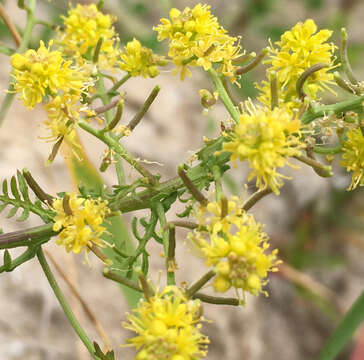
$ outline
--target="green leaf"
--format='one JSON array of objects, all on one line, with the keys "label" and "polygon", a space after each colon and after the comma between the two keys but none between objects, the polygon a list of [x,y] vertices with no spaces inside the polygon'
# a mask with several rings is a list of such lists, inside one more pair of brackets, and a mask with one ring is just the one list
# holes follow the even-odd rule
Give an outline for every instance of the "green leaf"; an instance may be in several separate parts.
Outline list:
[{"label": "green leaf", "polygon": [[11,255],[10,254],[8,250],[6,249],[4,253],[4,259],[3,257],[4,267],[5,271],[10,271],[12,263]]},{"label": "green leaf", "polygon": [[8,192],[8,187],[7,180],[4,180],[2,184],[2,188],[4,196],[9,197]]},{"label": "green leaf", "polygon": [[22,222],[28,219],[28,218],[30,214],[30,213],[29,209],[25,208],[24,209],[22,213],[18,219],[17,220],[18,222]]},{"label": "green leaf", "polygon": [[21,200],[19,192],[17,186],[17,184],[15,176],[12,176],[11,179],[10,183],[11,189],[11,191],[16,200]]},{"label": "green leaf", "polygon": [[328,342],[319,355],[318,360],[333,360],[340,353],[343,348],[349,341],[352,337],[355,331],[358,327],[364,320],[364,291],[363,291],[346,314],[330,338]]},{"label": "green leaf", "polygon": [[12,208],[9,212],[7,216],[7,218],[10,218],[14,216],[19,208],[20,207],[16,206]]},{"label": "green leaf", "polygon": [[19,189],[22,195],[24,200],[29,202],[30,200],[29,198],[28,187],[25,180],[23,176],[19,170],[17,170],[17,176],[19,187]]}]

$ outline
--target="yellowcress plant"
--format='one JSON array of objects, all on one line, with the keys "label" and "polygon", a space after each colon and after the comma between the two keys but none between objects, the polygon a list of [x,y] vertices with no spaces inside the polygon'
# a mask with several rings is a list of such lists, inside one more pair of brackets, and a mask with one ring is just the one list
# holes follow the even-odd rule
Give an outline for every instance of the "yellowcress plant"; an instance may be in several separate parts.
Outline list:
[{"label": "yellowcress plant", "polygon": [[[52,162],[61,146],[67,145],[72,150],[83,149],[76,132],[85,130],[107,146],[100,168],[101,172],[113,165],[119,182],[111,188],[105,186],[86,188],[80,183],[79,192],[49,195],[40,186],[28,170],[19,171],[10,181],[10,189],[5,179],[0,197],[0,211],[9,205],[14,208],[9,215],[13,216],[20,207],[23,211],[20,220],[25,220],[31,212],[39,216],[44,224],[38,227],[0,236],[0,249],[4,249],[4,263],[0,268],[0,272],[10,271],[36,255],[56,295],[65,310],[68,306],[47,264],[41,246],[55,236],[68,253],[93,252],[105,265],[104,276],[131,288],[140,298],[122,326],[133,332],[127,346],[135,346],[138,360],[196,360],[207,356],[208,337],[202,333],[202,303],[245,305],[247,292],[253,295],[265,294],[269,273],[279,270],[278,249],[272,249],[263,225],[256,221],[250,210],[255,203],[271,192],[278,196],[287,179],[285,165],[298,169],[297,161],[311,166],[319,176],[332,176],[330,163],[336,154],[342,154],[340,164],[353,176],[348,191],[364,185],[363,83],[356,80],[346,56],[346,31],[342,31],[340,64],[335,55],[336,46],[329,41],[333,31],[325,29],[319,30],[312,18],[298,23],[254,57],[242,48],[240,37],[230,36],[212,13],[209,5],[198,4],[192,8],[174,9],[153,28],[159,41],[167,40],[168,50],[166,55],[156,54],[135,38],[123,46],[114,27],[116,17],[102,13],[102,3],[71,6],[52,40],[47,45],[41,40],[36,49],[26,49],[34,24],[35,0],[29,0],[28,23],[22,46],[11,57],[11,84],[7,99],[15,94],[29,111],[41,103],[47,117],[42,121],[49,133],[44,138],[53,142],[48,162]],[[210,89],[200,89],[201,105],[208,110],[219,101],[224,105],[230,118],[222,122],[221,133],[214,139],[205,139],[205,145],[194,154],[193,160],[178,167],[178,177],[167,180],[149,170],[124,147],[120,140],[132,133],[152,104],[160,89],[157,85],[130,122],[121,125],[125,94],[119,90],[131,77],[156,78],[161,67],[174,68],[173,73],[179,73],[181,81],[192,74],[190,68],[198,67],[207,73],[211,81]],[[192,284],[177,285],[174,273],[178,271],[175,255],[175,234],[178,226],[190,229],[187,239],[196,254],[203,258],[208,272]],[[250,172],[246,182],[254,180],[257,191],[250,196],[230,196],[224,190],[224,174],[238,162],[247,162]],[[237,106],[231,98],[229,86],[245,86],[244,74],[261,63],[267,64],[267,79],[255,85],[259,92],[257,99],[245,99]],[[136,241],[134,248],[115,241],[119,230],[108,226],[109,222],[124,213],[147,208],[150,217],[133,219],[131,229]],[[148,242],[154,240],[161,245],[165,262],[166,286],[156,290],[149,282]],[[112,351],[103,354],[97,343],[92,343],[70,311],[65,311],[72,325],[94,359],[115,359]],[[335,94],[334,86],[340,86],[353,95],[351,101],[323,106],[320,97],[326,89]],[[127,163],[141,175],[131,183],[126,183],[122,164]],[[174,201],[185,201],[185,210],[177,217],[167,213]],[[13,261],[8,249],[26,245],[27,251]],[[349,82],[331,70],[342,66]],[[219,297],[232,288],[232,297]],[[96,99],[101,99],[102,106],[95,106]],[[34,192],[34,197],[29,196],[29,188]],[[315,155],[328,157],[316,159]]]}]

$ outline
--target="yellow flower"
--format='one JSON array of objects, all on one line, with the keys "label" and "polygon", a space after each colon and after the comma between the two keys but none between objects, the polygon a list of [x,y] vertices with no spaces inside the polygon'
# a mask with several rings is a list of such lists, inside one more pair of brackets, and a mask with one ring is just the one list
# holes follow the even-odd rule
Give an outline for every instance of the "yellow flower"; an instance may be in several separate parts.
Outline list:
[{"label": "yellow flower", "polygon": [[187,66],[202,66],[206,71],[211,68],[213,63],[219,64],[218,71],[229,77],[232,82],[236,80],[235,67],[231,61],[241,55],[239,42],[236,37],[229,36],[224,28],[218,23],[217,18],[211,14],[209,5],[202,5],[199,3],[193,9],[186,7],[182,12],[175,8],[171,9],[169,15],[170,19],[163,18],[159,21],[162,23],[153,29],[158,32],[158,41],[169,39],[169,50],[168,54],[181,72],[180,76],[183,81],[185,75],[191,75]]},{"label": "yellow flower", "polygon": [[343,151],[341,165],[346,168],[346,170],[352,172],[352,180],[348,190],[352,190],[358,186],[364,186],[364,138],[362,132],[360,128],[348,130],[346,134],[347,138],[343,145],[342,149]]},{"label": "yellow flower", "polygon": [[23,54],[14,54],[11,58],[11,64],[14,69],[14,77],[16,81],[14,85],[14,91],[20,94],[20,98],[26,107],[32,109],[36,104],[41,102],[45,95],[57,96],[59,92],[75,94],[80,95],[88,76],[78,68],[72,67],[72,61],[65,61],[60,51],[50,51],[51,44],[46,48],[42,40],[37,51],[33,50],[28,50]]},{"label": "yellow flower", "polygon": [[261,224],[256,222],[253,216],[246,213],[242,210],[242,205],[238,198],[232,197],[228,202],[227,214],[222,214],[222,207],[221,203],[212,202],[208,204],[206,208],[200,206],[197,215],[199,228],[190,233],[189,237],[201,252],[207,266],[214,266],[217,275],[213,284],[215,290],[219,292],[225,292],[233,286],[236,290],[241,289],[244,298],[246,291],[256,296],[263,292],[263,288],[268,282],[266,279],[268,272],[277,270],[278,261],[276,255],[278,250],[274,250],[267,255],[266,252],[269,246],[268,241],[268,236],[262,231],[263,227]]},{"label": "yellow flower", "polygon": [[145,78],[149,77],[153,78],[159,74],[157,65],[166,65],[167,62],[164,57],[153,54],[152,50],[142,46],[140,42],[134,38],[133,41],[127,43],[125,47],[125,52],[121,52],[121,57],[120,68],[128,73],[132,76],[141,76]]},{"label": "yellow flower", "polygon": [[58,235],[57,244],[64,246],[67,252],[72,251],[78,253],[89,246],[93,244],[99,246],[104,243],[99,237],[105,232],[105,228],[101,225],[104,221],[105,217],[111,212],[107,205],[107,201],[99,199],[87,199],[77,196],[74,192],[65,198],[56,199],[53,203],[52,206],[56,213],[54,220],[53,230],[57,232],[60,231]]},{"label": "yellow flower", "polygon": [[257,108],[241,115],[240,121],[228,135],[228,141],[223,144],[223,151],[231,152],[231,159],[234,164],[237,158],[241,161],[248,160],[251,171],[249,175],[248,181],[256,177],[256,186],[260,189],[270,187],[275,194],[279,195],[279,189],[283,184],[282,179],[287,177],[277,172],[277,168],[290,164],[288,158],[300,154],[300,150],[303,146],[299,139],[300,120],[292,120],[291,115],[285,108],[276,108],[272,110],[261,108]]},{"label": "yellow flower", "polygon": [[281,37],[280,41],[276,42],[277,48],[272,45],[270,49],[271,53],[270,58],[266,63],[272,64],[268,71],[276,71],[278,80],[278,89],[283,89],[285,98],[290,97],[297,98],[296,89],[296,83],[301,74],[310,67],[318,63],[326,63],[331,67],[321,69],[310,76],[306,81],[304,87],[304,93],[313,100],[317,99],[317,93],[325,88],[330,90],[329,85],[334,84],[333,78],[333,74],[327,71],[333,69],[335,44],[325,42],[331,37],[332,31],[325,29],[317,32],[317,27],[315,23],[312,19],[308,19],[303,23],[299,22],[290,30],[285,32]]},{"label": "yellow flower", "polygon": [[135,359],[140,360],[158,360],[162,359],[179,360],[197,360],[207,355],[207,345],[209,341],[207,337],[201,334],[200,330],[201,312],[201,305],[199,301],[187,299],[185,295],[175,286],[168,286],[148,300],[141,300],[137,308],[133,310],[134,314],[127,314],[127,318],[128,322],[123,322],[123,327],[136,333],[136,336],[128,340],[129,346],[135,346],[139,351]]},{"label": "yellow flower", "polygon": [[89,109],[84,105],[78,103],[79,99],[77,95],[64,94],[63,96],[57,96],[49,101],[49,103],[44,106],[46,110],[48,117],[43,123],[50,132],[50,135],[44,138],[51,141],[55,141],[62,137],[71,144],[75,144],[78,143],[75,127],[82,113],[87,116],[94,115],[94,112]]},{"label": "yellow flower", "polygon": [[106,15],[100,12],[95,4],[87,5],[82,5],[78,4],[75,8],[71,8],[68,12],[68,16],[62,16],[65,29],[59,32],[59,43],[67,54],[71,56],[79,56],[90,59],[99,40],[102,36],[103,41],[101,47],[99,57],[99,63],[102,68],[112,68],[117,64],[119,55],[118,42],[119,40],[115,33],[114,27],[112,26],[116,19],[110,15]]}]

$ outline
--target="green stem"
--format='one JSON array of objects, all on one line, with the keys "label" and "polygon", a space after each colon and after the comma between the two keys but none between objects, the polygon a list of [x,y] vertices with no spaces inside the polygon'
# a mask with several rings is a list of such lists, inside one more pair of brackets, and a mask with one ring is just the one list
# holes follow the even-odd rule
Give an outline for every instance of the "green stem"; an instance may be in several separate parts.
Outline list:
[{"label": "green stem", "polygon": [[355,331],[364,320],[364,290],[357,299],[350,309],[345,315],[341,322],[336,329],[330,338],[328,342],[320,354],[317,360],[332,360],[336,358],[336,357],[351,338]]},{"label": "green stem", "polygon": [[43,252],[41,248],[37,251],[37,256],[40,264],[54,293],[62,308],[71,325],[86,347],[94,360],[100,360],[95,354],[95,350],[92,341],[88,337],[77,320],[72,310],[60,288],[48,264]]},{"label": "green stem", "polygon": [[342,152],[342,146],[340,145],[333,147],[327,147],[316,145],[315,144],[313,151],[318,154],[327,155],[334,155]]},{"label": "green stem", "polygon": [[238,110],[233,103],[231,99],[225,89],[223,85],[222,81],[219,76],[213,68],[211,68],[208,72],[209,76],[212,81],[217,92],[218,92],[221,99],[225,107],[229,113],[236,124],[240,123],[240,114]]},{"label": "green stem", "polygon": [[241,75],[248,72],[254,68],[261,63],[265,56],[268,54],[269,50],[268,48],[264,48],[253,60],[253,61],[246,65],[237,69],[236,72],[237,75]]},{"label": "green stem", "polygon": [[[16,52],[20,53],[24,52],[24,50],[28,48],[28,44],[29,44],[32,33],[33,28],[35,24],[34,12],[36,4],[36,0],[29,0],[27,15],[27,20],[26,25],[22,39],[19,47]],[[7,114],[14,99],[15,95],[13,86],[11,81],[10,81],[7,92],[2,103],[0,107],[0,126],[1,126]]]},{"label": "green stem", "polygon": [[109,268],[105,268],[103,271],[103,276],[109,279],[119,283],[128,287],[139,292],[143,292],[143,291],[137,283],[132,280],[122,276],[116,273],[111,271]]},{"label": "green stem", "polygon": [[189,288],[186,292],[187,296],[189,297],[193,297],[197,291],[198,291],[211,279],[216,275],[216,272],[213,270],[211,270],[205,274]]},{"label": "green stem", "polygon": [[40,241],[38,239],[52,236],[58,234],[53,231],[53,222],[52,224],[48,224],[35,227],[29,229],[21,230],[0,235],[0,249],[8,249],[23,246],[30,246],[34,245]]},{"label": "green stem", "polygon": [[302,124],[307,124],[318,118],[322,117],[329,113],[334,113],[339,114],[348,111],[353,111],[362,109],[363,107],[364,96],[360,96],[349,100],[330,105],[326,105],[316,106],[311,107],[305,112],[301,118]]},{"label": "green stem", "polygon": [[127,126],[132,132],[139,123],[149,109],[153,102],[157,96],[161,88],[157,85],[158,86],[155,86],[150,94],[142,106],[138,111],[133,118],[129,123]]},{"label": "green stem", "polygon": [[131,75],[128,73],[121,79],[114,84],[108,91],[108,95],[111,95],[118,90],[118,88],[124,84],[125,82],[131,78]]},{"label": "green stem", "polygon": [[169,248],[169,232],[170,230],[166,228],[167,222],[163,205],[159,202],[155,203],[155,208],[157,213],[161,228],[163,229],[163,236],[162,234],[164,252],[166,260],[167,278],[167,285],[175,285],[175,280],[174,271],[169,271],[169,264],[168,260]]},{"label": "green stem", "polygon": [[102,131],[96,130],[86,122],[81,121],[77,124],[84,130],[98,138],[112,149],[131,165],[133,167],[143,176],[147,178],[152,185],[156,183],[155,177],[136,160],[133,157],[116,139],[108,134],[106,134]]},{"label": "green stem", "polygon": [[242,304],[241,303],[238,299],[234,298],[217,297],[208,295],[201,293],[197,293],[192,297],[195,299],[199,299],[203,302],[211,304],[222,305],[238,306]]},{"label": "green stem", "polygon": [[311,158],[303,155],[296,155],[295,158],[300,161],[312,167],[319,176],[324,177],[330,177],[333,175],[331,170],[331,166],[325,165],[322,164],[314,159]]},{"label": "green stem", "polygon": [[303,88],[304,84],[308,78],[309,77],[316,72],[326,67],[330,67],[330,65],[329,64],[321,63],[317,63],[306,69],[300,76],[297,81],[296,86],[296,91],[300,99],[304,98],[306,94],[304,93]]},{"label": "green stem", "polygon": [[217,165],[214,165],[212,169],[213,175],[215,182],[216,201],[218,202],[223,194],[222,182],[220,169],[219,168]]},{"label": "green stem", "polygon": [[347,46],[348,36],[345,28],[341,28],[341,35],[340,54],[340,58],[343,69],[350,82],[355,85],[359,84],[358,83],[357,79],[356,79],[351,67],[350,64],[347,53]]},{"label": "green stem", "polygon": [[272,191],[271,189],[267,187],[267,188],[260,190],[257,191],[250,196],[243,204],[242,208],[244,211],[248,211],[249,210],[259,201],[264,197],[269,194],[273,192]]}]

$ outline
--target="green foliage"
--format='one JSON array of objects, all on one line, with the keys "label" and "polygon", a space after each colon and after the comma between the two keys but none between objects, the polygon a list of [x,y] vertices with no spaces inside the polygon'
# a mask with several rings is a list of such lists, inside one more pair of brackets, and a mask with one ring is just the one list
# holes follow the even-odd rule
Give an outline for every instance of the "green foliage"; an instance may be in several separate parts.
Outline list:
[{"label": "green foliage", "polygon": [[33,201],[29,198],[29,189],[24,177],[20,171],[17,171],[17,176],[12,176],[10,183],[10,190],[9,187],[9,183],[7,180],[3,180],[2,185],[2,195],[0,192],[0,212],[4,210],[8,206],[12,206],[7,216],[8,219],[16,215],[19,209],[23,209],[17,221],[21,222],[27,220],[30,214],[33,213],[41,217],[42,220],[47,223],[53,220],[54,212],[50,210],[37,198]]}]

